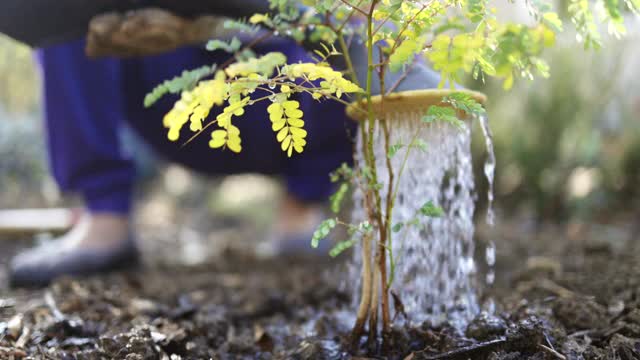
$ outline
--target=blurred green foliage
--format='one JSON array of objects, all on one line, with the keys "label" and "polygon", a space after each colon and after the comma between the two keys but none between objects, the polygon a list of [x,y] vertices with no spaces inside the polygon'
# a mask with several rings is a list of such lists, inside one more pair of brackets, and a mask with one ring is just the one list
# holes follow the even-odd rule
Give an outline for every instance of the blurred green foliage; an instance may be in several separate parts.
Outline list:
[{"label": "blurred green foliage", "polygon": [[10,112],[28,112],[37,111],[40,97],[39,83],[31,49],[24,45],[18,43],[0,34],[0,106]]},{"label": "blurred green foliage", "polygon": [[[500,85],[492,82],[480,86],[489,96],[490,102],[488,106],[498,160],[496,183],[497,202],[506,214],[514,214],[523,209],[532,210],[537,219],[569,220],[576,217],[584,220],[605,219],[620,210],[628,210],[638,205],[640,178],[640,83],[629,80],[640,75],[632,61],[639,61],[640,50],[637,39],[630,38],[626,41],[611,42],[598,52],[590,52],[574,46],[561,46],[547,52],[546,59],[551,65],[551,76],[547,79],[537,79],[533,82],[521,81],[511,93],[503,92]],[[483,152],[483,141],[474,141],[475,154]],[[480,164],[476,164],[478,179],[482,178]],[[480,183],[480,194],[484,193],[485,183]],[[475,156],[477,162],[483,161],[483,156]]]}]

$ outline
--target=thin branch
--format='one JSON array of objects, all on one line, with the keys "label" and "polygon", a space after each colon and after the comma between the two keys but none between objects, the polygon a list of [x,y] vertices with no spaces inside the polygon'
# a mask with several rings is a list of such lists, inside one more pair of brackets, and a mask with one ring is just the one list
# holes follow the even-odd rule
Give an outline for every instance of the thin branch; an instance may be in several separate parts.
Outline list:
[{"label": "thin branch", "polygon": [[402,81],[404,81],[415,65],[416,61],[415,57],[409,66],[408,66],[406,70],[394,83],[389,89],[386,93],[385,95],[389,95],[390,94],[400,85]]},{"label": "thin branch", "polygon": [[[393,256],[391,230],[391,226],[394,204],[391,197],[393,191],[394,181],[394,171],[390,157],[385,154],[387,170],[388,170],[388,183],[386,203],[386,218],[382,227],[381,231],[384,235],[379,242],[379,266],[382,293],[381,292],[382,302],[381,300],[382,311],[383,333],[387,334],[390,328],[389,303],[388,293],[390,288],[387,277],[386,258],[385,246],[388,247],[390,256]],[[390,148],[390,141],[391,133],[387,119],[380,119],[383,130],[385,145],[385,149]],[[385,94],[385,67],[381,67],[378,71],[380,84],[381,94]],[[379,52],[380,59],[384,61],[384,54],[381,47],[377,47]],[[384,95],[381,98],[381,113],[384,114]]]},{"label": "thin branch", "polygon": [[[341,34],[343,29],[347,25],[354,14],[356,10],[355,6],[351,11],[350,13],[340,26],[335,30],[338,34]],[[362,2],[364,0],[360,0],[357,2],[357,6],[359,6]]]},{"label": "thin branch", "polygon": [[538,344],[538,345],[542,350],[558,359],[562,360],[566,360],[567,359],[566,357],[555,350],[542,344]]},{"label": "thin branch", "polygon": [[181,145],[181,148],[183,148],[189,144],[191,142],[203,132],[208,128],[215,123],[217,123],[217,119],[214,119],[214,120],[208,123],[200,130],[193,135],[185,142]]},{"label": "thin branch", "polygon": [[361,13],[362,15],[366,16],[370,15],[362,9],[358,7],[353,5],[345,0],[340,0],[341,2],[350,7],[354,10],[355,10]]},{"label": "thin branch", "polygon": [[382,28],[395,12],[393,13],[388,15],[384,20],[380,22],[376,28],[375,30],[374,28],[373,35],[374,35]]}]

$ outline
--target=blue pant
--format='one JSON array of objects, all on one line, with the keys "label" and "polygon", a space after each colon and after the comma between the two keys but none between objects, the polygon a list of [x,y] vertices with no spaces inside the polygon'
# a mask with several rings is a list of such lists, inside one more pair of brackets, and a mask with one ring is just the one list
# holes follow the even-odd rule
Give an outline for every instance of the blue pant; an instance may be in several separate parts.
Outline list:
[{"label": "blue pant", "polygon": [[[135,171],[132,155],[126,153],[121,145],[119,135],[122,124],[128,124],[157,152],[165,158],[206,174],[218,175],[248,172],[283,175],[290,193],[302,201],[313,202],[324,200],[333,191],[328,174],[344,162],[351,162],[353,123],[346,119],[343,105],[333,101],[318,102],[305,95],[299,98],[308,134],[308,144],[304,153],[288,158],[277,142],[266,111],[269,101],[263,101],[247,108],[246,114],[233,122],[241,129],[243,149],[240,154],[209,148],[210,132],[204,133],[184,148],[180,142],[169,142],[161,118],[171,107],[176,97],[167,97],[148,110],[143,107],[143,98],[156,84],[179,74],[182,70],[227,61],[229,54],[211,52],[198,48],[185,48],[169,54],[143,58],[120,60],[90,60],[84,56],[84,42],[72,43],[40,50],[38,56],[43,69],[45,112],[51,169],[61,190],[81,193],[89,210],[125,213],[130,210]],[[271,51],[284,52],[290,62],[309,61],[309,55],[300,47],[281,38],[255,49],[260,53]],[[180,140],[192,136],[186,125]],[[211,113],[210,118],[217,116],[218,110]]]}]

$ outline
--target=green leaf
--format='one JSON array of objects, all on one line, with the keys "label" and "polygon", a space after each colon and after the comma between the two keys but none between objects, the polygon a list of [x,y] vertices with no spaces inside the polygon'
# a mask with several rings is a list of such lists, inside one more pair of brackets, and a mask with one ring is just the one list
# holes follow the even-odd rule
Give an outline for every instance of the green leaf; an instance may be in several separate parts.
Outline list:
[{"label": "green leaf", "polygon": [[256,33],[260,30],[260,26],[249,24],[247,20],[243,19],[233,20],[229,19],[224,22],[224,28],[228,30],[233,30],[244,33],[252,34]]},{"label": "green leaf", "polygon": [[595,22],[593,13],[590,9],[590,5],[588,0],[570,0],[569,2],[568,11],[573,23],[575,24],[579,37],[584,43],[585,48],[592,48],[599,49],[601,45],[601,38]]},{"label": "green leaf", "polygon": [[337,225],[337,221],[334,219],[326,219],[320,224],[314,233],[312,237],[311,246],[316,249],[319,245],[319,241],[325,239],[329,234],[333,228]]},{"label": "green leaf", "polygon": [[348,240],[339,242],[330,250],[329,255],[333,258],[335,258],[348,249],[352,247],[357,243],[357,239],[350,239]]},{"label": "green leaf", "polygon": [[399,143],[400,144],[391,145],[389,148],[388,153],[388,157],[391,158],[395,156],[396,154],[404,145]]},{"label": "green leaf", "polygon": [[228,66],[225,70],[229,77],[237,77],[235,76],[245,77],[250,75],[256,73],[266,77],[270,77],[273,74],[277,67],[281,66],[286,63],[287,59],[285,55],[279,52],[270,52],[260,57],[248,59],[247,61],[239,61]]},{"label": "green leaf", "polygon": [[235,36],[228,42],[226,42],[218,39],[214,39],[207,42],[206,47],[208,51],[222,50],[229,53],[234,53],[240,49],[241,43]]},{"label": "green leaf", "polygon": [[440,217],[444,215],[444,210],[441,208],[435,205],[432,201],[427,201],[419,210],[419,212],[423,215],[429,217]]},{"label": "green leaf", "polygon": [[144,103],[144,107],[150,107],[162,97],[168,93],[176,94],[186,90],[189,90],[195,86],[199,80],[213,73],[216,67],[215,66],[205,66],[189,71],[187,70],[183,71],[181,75],[170,80],[166,80],[161,84],[157,86],[149,93],[145,96]]},{"label": "green leaf", "polygon": [[422,51],[425,45],[426,38],[422,37],[416,39],[410,38],[404,39],[391,55],[389,58],[389,68],[392,72],[396,72],[401,70],[404,65],[410,63],[414,59],[416,55]]},{"label": "green leaf", "polygon": [[458,119],[456,112],[456,110],[450,107],[433,105],[429,107],[426,115],[420,120],[427,123],[432,123],[438,121],[442,121],[447,122],[459,128],[462,128],[464,124],[461,120]]},{"label": "green leaf", "polygon": [[342,180],[347,181],[351,180],[353,177],[353,169],[346,163],[342,163],[341,166],[330,174],[330,178],[331,182],[337,182]]},{"label": "green leaf", "polygon": [[451,104],[453,108],[466,112],[467,114],[476,115],[484,114],[485,110],[482,105],[475,100],[470,94],[462,92],[457,92],[445,97],[442,101]]},{"label": "green leaf", "polygon": [[340,212],[341,206],[347,192],[348,192],[349,188],[349,184],[345,182],[343,182],[338,189],[330,198],[330,205],[332,212],[336,213],[336,214]]},{"label": "green leaf", "polygon": [[405,224],[401,222],[393,225],[392,230],[395,233],[399,232],[403,227],[404,225]]},{"label": "green leaf", "polygon": [[255,52],[248,48],[246,48],[236,53],[236,59],[241,62],[248,61],[253,58],[256,58],[257,56]]},{"label": "green leaf", "polygon": [[470,20],[474,23],[477,23],[481,21],[486,17],[487,13],[487,0],[467,0],[467,8],[469,20]]},{"label": "green leaf", "polygon": [[542,19],[556,31],[562,31],[563,29],[563,24],[557,13],[553,12],[549,11],[551,12],[546,12],[542,15]]},{"label": "green leaf", "polygon": [[428,148],[428,146],[426,142],[424,140],[420,139],[416,139],[411,146],[417,148],[423,152],[427,152]]},{"label": "green leaf", "polygon": [[607,14],[611,21],[620,22],[624,21],[623,20],[620,9],[619,4],[619,0],[603,0]]}]

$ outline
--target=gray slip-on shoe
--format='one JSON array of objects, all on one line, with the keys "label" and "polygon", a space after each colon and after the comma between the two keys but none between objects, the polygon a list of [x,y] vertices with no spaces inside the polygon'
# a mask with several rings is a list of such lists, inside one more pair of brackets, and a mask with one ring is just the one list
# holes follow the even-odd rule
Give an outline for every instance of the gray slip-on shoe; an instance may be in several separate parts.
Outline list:
[{"label": "gray slip-on shoe", "polygon": [[53,280],[62,276],[85,276],[130,268],[137,266],[140,259],[139,252],[133,239],[130,237],[119,246],[109,249],[69,248],[58,241],[54,241],[23,252],[13,258],[9,267],[9,282],[12,287],[40,287],[48,285]]}]

